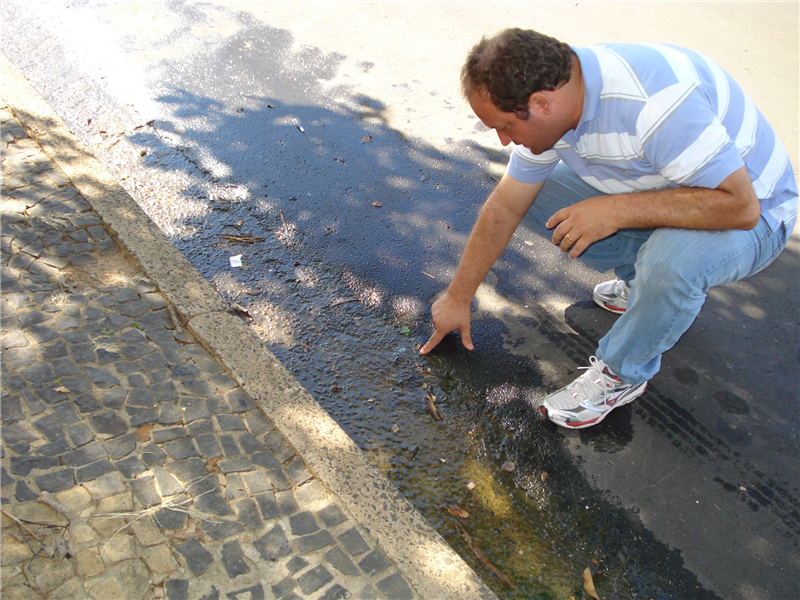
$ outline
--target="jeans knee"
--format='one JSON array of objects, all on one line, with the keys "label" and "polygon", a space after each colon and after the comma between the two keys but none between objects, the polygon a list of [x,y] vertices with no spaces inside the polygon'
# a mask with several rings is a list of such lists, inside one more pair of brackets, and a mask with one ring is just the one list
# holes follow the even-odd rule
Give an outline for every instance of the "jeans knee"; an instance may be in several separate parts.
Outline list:
[{"label": "jeans knee", "polygon": [[694,273],[688,272],[675,262],[663,259],[657,259],[649,261],[637,262],[635,266],[635,277],[631,284],[632,294],[641,299],[647,298],[650,302],[667,301],[672,298],[676,304],[682,304],[689,299],[704,300],[707,289]]}]

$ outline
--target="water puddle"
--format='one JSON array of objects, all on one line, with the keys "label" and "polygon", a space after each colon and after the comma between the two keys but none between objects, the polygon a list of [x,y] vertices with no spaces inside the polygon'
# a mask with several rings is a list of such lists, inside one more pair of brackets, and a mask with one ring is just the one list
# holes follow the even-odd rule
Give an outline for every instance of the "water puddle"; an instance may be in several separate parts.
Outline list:
[{"label": "water puddle", "polygon": [[[604,597],[629,598],[654,597],[668,589],[681,597],[705,597],[696,582],[682,568],[681,557],[663,547],[630,515],[592,489],[567,449],[564,436],[529,407],[529,400],[543,395],[542,375],[524,358],[503,352],[502,346],[467,354],[456,339],[445,340],[439,352],[424,358],[417,353],[429,330],[423,306],[412,300],[394,300],[355,275],[337,273],[302,246],[302,236],[280,235],[286,228],[279,211],[266,209],[259,217],[265,240],[257,249],[243,245],[214,245],[210,230],[207,247],[195,240],[177,243],[228,301],[247,311],[241,313],[262,340],[423,515],[502,598],[516,599],[584,597],[584,569],[595,571],[594,582]],[[504,325],[498,321],[484,320],[474,325],[482,340],[500,339]],[[225,222],[263,212],[264,206],[240,204],[229,207]],[[514,583],[511,589],[477,559],[468,539],[484,554],[487,560]],[[246,269],[230,269],[218,264],[230,254],[243,253]],[[437,422],[424,407],[425,395],[431,395],[443,419]],[[613,444],[614,440],[598,438],[592,444]]]}]

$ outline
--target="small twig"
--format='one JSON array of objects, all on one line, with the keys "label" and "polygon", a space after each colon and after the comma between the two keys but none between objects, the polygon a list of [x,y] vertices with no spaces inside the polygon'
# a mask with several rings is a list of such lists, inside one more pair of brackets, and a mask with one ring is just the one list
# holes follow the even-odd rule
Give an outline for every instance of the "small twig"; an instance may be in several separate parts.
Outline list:
[{"label": "small twig", "polygon": [[219,522],[212,519],[205,519],[200,512],[193,509],[183,508],[183,505],[187,504],[203,496],[212,492],[214,490],[207,490],[195,498],[187,497],[179,502],[175,499],[137,512],[113,513],[105,513],[94,515],[89,518],[127,518],[135,515],[135,518],[118,529],[103,546],[101,553],[104,552],[107,546],[115,536],[141,519],[147,516],[153,517],[155,513],[162,509],[167,509],[181,512],[199,519],[210,522]]},{"label": "small twig", "polygon": [[668,473],[663,477],[656,482],[655,483],[640,487],[639,490],[643,489],[657,486],[683,467],[679,466],[674,469]]},{"label": "small twig", "polygon": [[232,234],[216,234],[224,240],[228,242],[241,243],[248,244],[252,243],[261,242],[266,239],[263,237],[254,236],[243,234],[236,235]]},{"label": "small twig", "polygon": [[335,307],[342,304],[353,302],[357,302],[359,298],[351,297],[344,297],[346,298],[341,298],[332,302],[329,306],[331,308]]},{"label": "small twig", "polygon": [[515,587],[512,581],[488,560],[471,537],[458,523],[454,523],[455,526],[458,532],[465,540],[479,562],[491,570],[501,581],[512,589]]},{"label": "small twig", "polygon": [[44,542],[28,527],[25,524],[25,522],[6,511],[7,510],[2,509],[2,513],[11,519],[32,536],[44,547]]}]

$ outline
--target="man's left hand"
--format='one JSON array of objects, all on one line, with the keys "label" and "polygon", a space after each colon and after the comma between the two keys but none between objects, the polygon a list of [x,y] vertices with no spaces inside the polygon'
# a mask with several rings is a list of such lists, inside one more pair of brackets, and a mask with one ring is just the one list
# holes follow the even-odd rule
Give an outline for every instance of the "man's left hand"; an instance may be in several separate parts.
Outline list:
[{"label": "man's left hand", "polygon": [[611,196],[599,196],[587,199],[562,209],[553,214],[545,225],[549,229],[555,228],[552,238],[554,244],[558,245],[562,251],[569,252],[569,258],[578,258],[590,244],[614,234],[619,228],[616,223],[614,211],[614,203]]}]

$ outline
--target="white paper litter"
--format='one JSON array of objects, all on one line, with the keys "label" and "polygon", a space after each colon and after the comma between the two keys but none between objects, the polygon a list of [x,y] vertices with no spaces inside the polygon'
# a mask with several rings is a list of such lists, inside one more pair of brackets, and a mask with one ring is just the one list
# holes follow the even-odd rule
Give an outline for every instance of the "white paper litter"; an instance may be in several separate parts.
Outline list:
[{"label": "white paper litter", "polygon": [[242,254],[234,256],[230,256],[230,266],[233,267],[242,267]]}]

